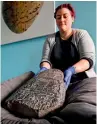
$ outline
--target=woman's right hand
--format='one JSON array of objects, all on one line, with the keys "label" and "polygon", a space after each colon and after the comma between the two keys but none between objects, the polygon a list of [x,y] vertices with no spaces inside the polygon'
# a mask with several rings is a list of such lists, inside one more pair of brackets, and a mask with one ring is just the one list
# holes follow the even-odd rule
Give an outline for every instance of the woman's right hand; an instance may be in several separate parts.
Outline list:
[{"label": "woman's right hand", "polygon": [[40,72],[46,71],[44,70],[49,70],[45,67],[41,67],[39,71],[35,74],[35,78]]}]

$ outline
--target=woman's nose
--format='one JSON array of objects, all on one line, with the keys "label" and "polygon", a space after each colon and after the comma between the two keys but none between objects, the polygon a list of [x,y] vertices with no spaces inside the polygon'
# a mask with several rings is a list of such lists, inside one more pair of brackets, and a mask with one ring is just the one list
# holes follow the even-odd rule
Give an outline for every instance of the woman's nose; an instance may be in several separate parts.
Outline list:
[{"label": "woman's nose", "polygon": [[61,16],[60,21],[64,21],[65,20],[63,16]]}]

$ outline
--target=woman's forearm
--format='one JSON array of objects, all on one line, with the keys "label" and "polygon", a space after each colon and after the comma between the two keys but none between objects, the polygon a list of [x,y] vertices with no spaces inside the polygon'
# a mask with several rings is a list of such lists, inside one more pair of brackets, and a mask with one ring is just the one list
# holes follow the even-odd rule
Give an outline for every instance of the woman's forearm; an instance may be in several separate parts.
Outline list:
[{"label": "woman's forearm", "polygon": [[[75,69],[76,73],[78,73],[86,71],[90,66],[89,62],[87,61],[89,60],[83,59],[81,60],[72,66],[76,68]],[[41,65],[41,67],[46,67],[48,69],[52,68],[51,67],[51,65],[47,62],[42,62]]]},{"label": "woman's forearm", "polygon": [[48,69],[52,68],[51,67],[49,63],[47,62],[42,62],[41,65],[41,67],[46,67]]},{"label": "woman's forearm", "polygon": [[78,73],[86,71],[90,66],[89,62],[87,61],[89,60],[83,59],[81,60],[72,66],[75,67],[75,72]]}]

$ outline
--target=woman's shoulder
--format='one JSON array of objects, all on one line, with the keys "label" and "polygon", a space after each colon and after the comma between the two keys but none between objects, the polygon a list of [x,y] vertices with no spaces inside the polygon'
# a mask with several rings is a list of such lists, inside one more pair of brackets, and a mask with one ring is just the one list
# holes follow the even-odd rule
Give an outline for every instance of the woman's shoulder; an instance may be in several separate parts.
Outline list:
[{"label": "woman's shoulder", "polygon": [[73,28],[73,30],[74,34],[80,36],[78,35],[83,35],[89,32],[85,29],[83,29]]},{"label": "woman's shoulder", "polygon": [[46,42],[50,43],[54,43],[55,42],[55,38],[56,32],[48,35],[47,34]]}]

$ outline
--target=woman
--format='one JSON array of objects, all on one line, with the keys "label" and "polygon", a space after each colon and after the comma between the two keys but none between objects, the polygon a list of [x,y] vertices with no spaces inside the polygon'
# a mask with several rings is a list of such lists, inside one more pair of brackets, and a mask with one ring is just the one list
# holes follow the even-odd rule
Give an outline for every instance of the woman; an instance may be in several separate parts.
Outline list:
[{"label": "woman", "polygon": [[86,30],[80,29],[74,29],[73,30],[72,25],[75,19],[75,12],[73,8],[70,4],[62,4],[56,8],[54,15],[55,20],[56,18],[56,23],[59,29],[59,31],[53,34],[49,35],[45,42],[44,46],[43,51],[42,59],[40,65],[41,68],[39,72],[38,73],[51,68],[56,68],[61,70],[64,74],[64,82],[66,83],[67,89],[70,83],[70,82],[74,82],[80,80],[90,77],[95,77],[94,67],[95,63],[95,49],[94,44],[90,36]]},{"label": "woman", "polygon": [[89,34],[86,30],[80,29],[76,29],[72,28],[72,25],[75,20],[75,12],[73,8],[70,4],[62,4],[56,8],[54,15],[55,20],[56,18],[56,23],[59,29],[59,31],[55,33],[48,36],[44,44],[42,58],[40,65],[40,69],[39,73],[45,70],[52,68],[60,69],[64,74],[64,83],[66,83],[67,88],[65,102],[61,111],[57,113],[56,114],[56,115],[50,118],[47,118],[51,123],[56,124],[87,124],[85,123],[91,124],[95,124],[96,120],[96,87],[96,75],[94,71],[95,59],[95,49],[93,41]]}]

